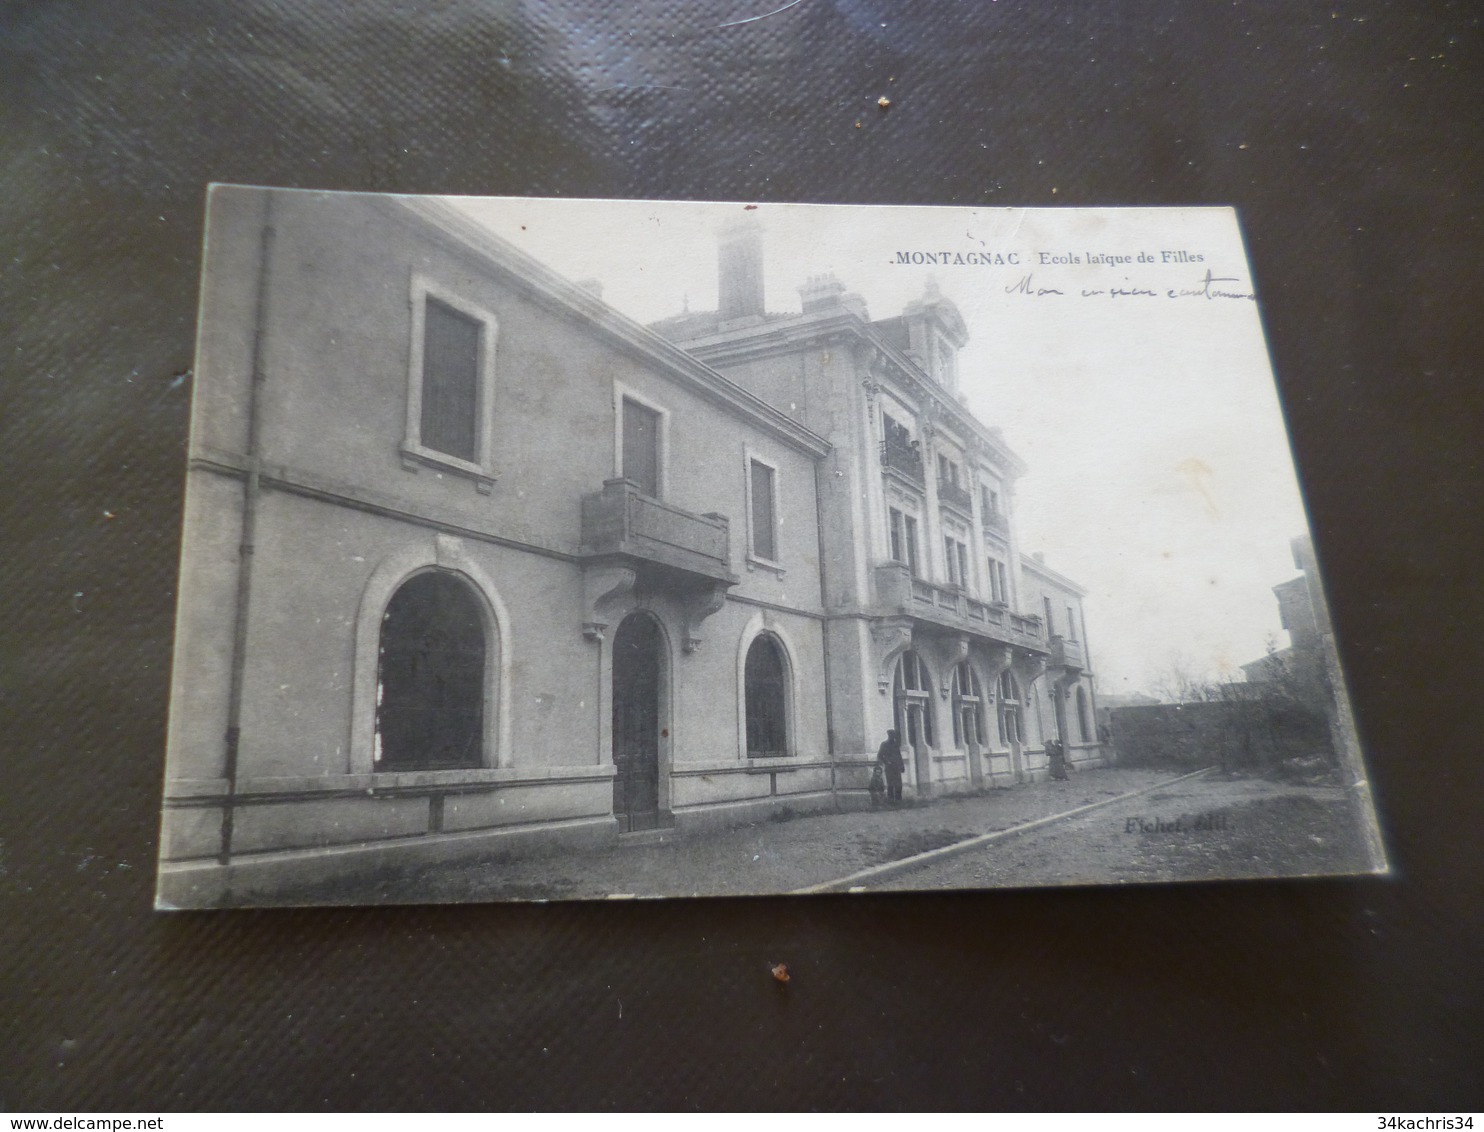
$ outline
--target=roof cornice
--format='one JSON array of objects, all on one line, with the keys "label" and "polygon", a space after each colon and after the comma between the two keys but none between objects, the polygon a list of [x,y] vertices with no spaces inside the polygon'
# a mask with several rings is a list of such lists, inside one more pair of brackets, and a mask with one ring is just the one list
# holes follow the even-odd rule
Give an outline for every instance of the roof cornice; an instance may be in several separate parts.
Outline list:
[{"label": "roof cornice", "polygon": [[1087,596],[1088,591],[1059,572],[1047,566],[1030,554],[1021,554],[1020,561],[1022,568],[1038,574],[1044,578],[1073,593],[1080,598]]}]

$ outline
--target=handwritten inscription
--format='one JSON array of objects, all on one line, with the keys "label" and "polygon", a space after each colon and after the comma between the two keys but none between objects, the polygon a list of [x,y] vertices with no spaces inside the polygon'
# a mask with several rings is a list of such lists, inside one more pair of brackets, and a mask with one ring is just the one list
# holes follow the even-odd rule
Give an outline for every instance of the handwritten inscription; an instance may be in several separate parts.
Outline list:
[{"label": "handwritten inscription", "polygon": [[1111,298],[1130,297],[1155,297],[1158,293],[1151,289],[1132,287],[1113,287],[1104,289],[1084,289],[1080,292],[1082,297],[1090,297],[1100,295],[1106,295]]},{"label": "handwritten inscription", "polygon": [[[1256,300],[1255,293],[1225,288],[1223,284],[1240,284],[1239,277],[1217,277],[1209,268],[1203,277],[1188,286],[1173,288],[1153,288],[1132,283],[1120,286],[1081,288],[1074,297],[1088,298],[1101,297],[1112,299],[1153,298],[1179,299],[1190,298],[1213,300],[1220,299]],[[1015,283],[1004,288],[1005,294],[1017,294],[1031,297],[1066,296],[1066,291],[1037,284],[1032,273],[1023,276]]]},{"label": "handwritten inscription", "polygon": [[1239,283],[1239,279],[1235,277],[1217,277],[1208,269],[1204,277],[1194,289],[1171,289],[1168,294],[1169,298],[1196,297],[1212,299],[1222,298],[1235,299],[1256,299],[1253,293],[1224,290],[1212,284]]},{"label": "handwritten inscription", "polygon": [[1005,288],[1006,294],[1013,294],[1018,293],[1037,297],[1051,295],[1064,295],[1063,291],[1053,288],[1037,287],[1033,285],[1033,276],[1028,274],[1022,277],[1020,281],[1013,285]]}]

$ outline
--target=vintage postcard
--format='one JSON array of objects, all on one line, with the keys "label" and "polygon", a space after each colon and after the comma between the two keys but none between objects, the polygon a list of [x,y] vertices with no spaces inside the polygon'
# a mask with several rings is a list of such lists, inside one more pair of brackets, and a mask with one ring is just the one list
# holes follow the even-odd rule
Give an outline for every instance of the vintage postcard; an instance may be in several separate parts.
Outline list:
[{"label": "vintage postcard", "polygon": [[208,195],[157,901],[165,909],[285,904],[579,899],[1013,887],[1373,873],[1387,870],[1262,331],[1257,294],[1234,211],[1221,208],[999,209],[400,197],[214,186]]}]

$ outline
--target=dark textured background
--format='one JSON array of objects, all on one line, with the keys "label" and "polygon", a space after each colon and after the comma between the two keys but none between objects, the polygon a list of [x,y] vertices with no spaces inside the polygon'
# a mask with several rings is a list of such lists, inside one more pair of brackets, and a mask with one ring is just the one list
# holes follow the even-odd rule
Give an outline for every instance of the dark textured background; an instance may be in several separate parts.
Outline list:
[{"label": "dark textured background", "polygon": [[[0,714],[0,1107],[28,1109],[758,1106],[1479,1108],[1484,852],[1481,837],[1480,491],[1484,45],[1474,3],[1247,3],[813,0],[741,27],[717,26],[776,7],[775,0],[501,3],[490,0],[11,0],[0,4],[0,232],[3,236]],[[696,902],[156,915],[150,911],[163,741],[203,191],[208,179],[358,190],[827,201],[1016,204],[1235,204],[1240,208],[1397,875],[1394,880],[1257,883],[1156,889]],[[767,976],[777,959],[795,971],[787,989]]]}]

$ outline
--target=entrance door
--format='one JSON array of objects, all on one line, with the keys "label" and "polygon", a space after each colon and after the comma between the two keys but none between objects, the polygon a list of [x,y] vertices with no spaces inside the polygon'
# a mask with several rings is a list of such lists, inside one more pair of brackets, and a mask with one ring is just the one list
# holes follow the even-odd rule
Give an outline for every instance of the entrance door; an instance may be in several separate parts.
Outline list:
[{"label": "entrance door", "polygon": [[1001,674],[999,681],[999,725],[1001,742],[1009,749],[1014,778],[1017,783],[1026,781],[1023,753],[1023,720],[1018,682],[1008,670]]},{"label": "entrance door", "polygon": [[932,719],[930,686],[926,669],[915,651],[907,651],[899,658],[895,678],[897,726],[902,739],[911,755],[914,774],[914,788],[918,796],[927,797],[932,790],[931,749],[935,744]]},{"label": "entrance door", "polygon": [[984,740],[981,731],[981,699],[978,678],[970,663],[966,660],[956,665],[954,670],[955,738],[958,744],[967,754],[970,779],[976,786],[982,784],[983,774],[981,751]]},{"label": "entrance door", "polygon": [[613,754],[616,771],[614,782],[614,812],[622,832],[656,828],[660,824],[659,787],[660,689],[663,641],[657,623],[648,614],[636,613],[625,618],[615,636],[613,650]]}]

